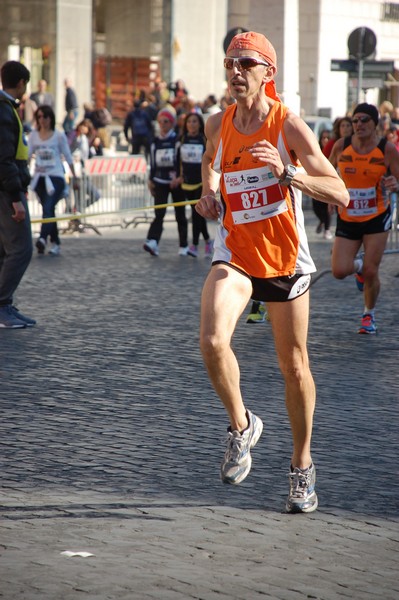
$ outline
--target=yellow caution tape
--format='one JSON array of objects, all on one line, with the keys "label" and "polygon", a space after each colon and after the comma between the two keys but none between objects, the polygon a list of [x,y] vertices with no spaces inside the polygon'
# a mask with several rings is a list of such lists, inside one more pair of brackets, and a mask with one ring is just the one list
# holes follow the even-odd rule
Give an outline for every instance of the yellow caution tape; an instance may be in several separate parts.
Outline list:
[{"label": "yellow caution tape", "polygon": [[115,211],[109,211],[93,213],[75,213],[58,217],[42,219],[31,219],[31,224],[44,223],[49,223],[68,220],[76,220],[114,214],[126,214],[135,211],[140,211],[156,209],[161,209],[171,207],[175,207],[187,205],[195,205],[199,200],[191,200],[189,201],[185,201],[140,207],[135,207],[123,210]]}]

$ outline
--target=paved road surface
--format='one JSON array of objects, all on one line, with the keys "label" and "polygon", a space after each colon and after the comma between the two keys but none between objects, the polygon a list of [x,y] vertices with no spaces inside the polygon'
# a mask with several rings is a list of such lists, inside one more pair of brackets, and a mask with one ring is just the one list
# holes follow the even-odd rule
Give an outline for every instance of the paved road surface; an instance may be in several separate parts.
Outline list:
[{"label": "paved road surface", "polygon": [[[210,265],[207,260],[177,257],[176,224],[168,222],[158,260],[140,249],[148,226],[104,232],[101,237],[91,233],[63,237],[62,257],[34,257],[17,295],[19,309],[39,320],[36,329],[0,332],[1,419],[1,461],[0,598],[7,600],[251,600],[259,598],[285,600],[319,599],[396,600],[399,596],[398,561],[398,414],[399,286],[397,254],[385,257],[381,270],[382,289],[378,312],[379,335],[371,337],[356,334],[363,303],[352,278],[338,283],[327,273],[312,288],[309,348],[318,394],[313,453],[318,472],[319,511],[309,516],[284,514],[290,451],[290,432],[284,406],[282,380],[278,370],[269,324],[247,325],[243,316],[233,341],[242,366],[242,385],[247,405],[264,420],[265,431],[253,454],[253,472],[240,487],[223,486],[218,480],[227,418],[206,376],[198,348],[198,318],[200,291]],[[331,243],[315,236],[313,214],[306,213],[312,252],[320,272],[329,267]],[[66,557],[64,551],[91,553],[89,557]]]}]

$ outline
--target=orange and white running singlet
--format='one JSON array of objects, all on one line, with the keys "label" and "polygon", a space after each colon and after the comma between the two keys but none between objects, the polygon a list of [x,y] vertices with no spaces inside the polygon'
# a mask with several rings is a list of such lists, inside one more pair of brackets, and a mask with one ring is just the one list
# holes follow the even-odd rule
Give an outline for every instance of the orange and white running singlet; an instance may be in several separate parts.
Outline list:
[{"label": "orange and white running singlet", "polygon": [[384,161],[384,151],[378,146],[367,154],[359,154],[353,149],[352,145],[348,145],[342,152],[338,161],[338,171],[348,190],[350,197],[350,202],[347,207],[339,209],[339,215],[342,220],[352,222],[364,222],[372,219],[380,215],[386,211],[389,205],[389,194],[384,193],[381,184],[381,177],[385,175],[387,170]]},{"label": "orange and white running singlet", "polygon": [[233,121],[236,105],[232,105],[227,108],[222,120],[220,140],[211,165],[213,169],[221,175],[220,184],[222,207],[221,223],[216,236],[213,262],[226,262],[238,268],[253,277],[264,278],[278,277],[296,274],[308,274],[316,270],[310,254],[304,224],[301,192],[292,187],[281,186],[268,167],[252,156],[248,150],[256,142],[263,139],[270,141],[278,150],[284,164],[292,163],[282,129],[287,109],[282,103],[276,102],[271,109],[262,127],[253,134],[245,135],[236,130]]}]

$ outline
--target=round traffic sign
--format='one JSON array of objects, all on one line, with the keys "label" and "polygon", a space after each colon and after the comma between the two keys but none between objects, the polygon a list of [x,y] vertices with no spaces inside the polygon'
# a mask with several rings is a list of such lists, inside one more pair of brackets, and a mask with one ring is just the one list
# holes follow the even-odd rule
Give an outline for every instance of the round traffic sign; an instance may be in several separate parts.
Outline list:
[{"label": "round traffic sign", "polygon": [[235,35],[242,33],[249,31],[248,30],[244,28],[237,27],[230,30],[229,30],[224,39],[223,44],[223,48],[225,53],[226,53],[229,45]]},{"label": "round traffic sign", "polygon": [[360,27],[351,32],[348,38],[348,47],[350,55],[358,60],[361,60],[366,58],[373,54],[375,50],[377,41],[375,33],[370,29],[366,27]]}]

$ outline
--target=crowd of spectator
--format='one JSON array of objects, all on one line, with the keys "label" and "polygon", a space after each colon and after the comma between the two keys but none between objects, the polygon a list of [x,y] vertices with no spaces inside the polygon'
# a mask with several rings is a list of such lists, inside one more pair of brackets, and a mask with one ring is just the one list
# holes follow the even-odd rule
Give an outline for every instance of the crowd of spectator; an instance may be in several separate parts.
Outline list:
[{"label": "crowd of spectator", "polygon": [[[188,90],[184,81],[180,79],[170,83],[158,78],[150,86],[148,90],[139,90],[133,100],[131,109],[127,111],[123,129],[133,155],[143,150],[148,160],[149,146],[152,139],[157,133],[157,113],[166,106],[172,106],[176,112],[176,132],[181,135],[185,116],[190,113],[197,113],[201,115],[205,122],[210,115],[225,109],[229,105],[234,102],[227,89],[224,95],[218,98],[215,94],[210,93],[201,101],[195,100]],[[110,135],[107,127],[112,123],[112,116],[105,107],[95,107],[91,102],[83,103],[83,118],[91,122],[91,137],[100,149],[110,147]],[[47,83],[44,79],[38,82],[38,89],[30,94],[26,93],[21,100],[19,112],[27,133],[35,126],[34,113],[40,105],[50,105],[54,110],[54,99],[47,89]],[[380,136],[388,138],[399,148],[399,106],[395,107],[390,101],[386,100],[379,105],[380,120],[377,129]],[[66,131],[69,139],[74,136],[76,129],[76,124],[71,131]],[[70,82],[66,79],[66,96],[71,93]],[[331,142],[336,134],[331,131]],[[335,124],[342,118],[335,119]]]},{"label": "crowd of spectator", "polygon": [[203,101],[197,101],[190,94],[184,82],[180,79],[169,84],[165,80],[158,79],[153,83],[148,92],[141,90],[135,99],[132,109],[128,111],[124,124],[124,132],[133,155],[142,149],[148,157],[149,145],[158,132],[157,116],[160,110],[168,106],[172,106],[176,113],[176,123],[175,128],[178,135],[182,135],[184,122],[187,114],[194,113],[200,114],[205,121],[210,115],[223,110],[235,100],[227,93],[218,99],[214,94],[207,95]]},{"label": "crowd of spectator", "polygon": [[[175,115],[173,126],[177,141],[181,140],[185,133],[185,125],[190,114],[197,114],[204,123],[209,116],[224,110],[234,102],[227,89],[224,95],[218,98],[215,94],[210,93],[201,101],[195,100],[188,90],[184,81],[180,79],[169,83],[159,78],[152,83],[148,90],[139,90],[133,99],[131,108],[127,111],[123,126],[123,132],[129,147],[129,151],[133,154],[143,153],[149,165],[151,145],[159,134],[159,125],[158,116],[162,110],[172,109]],[[91,103],[84,103],[83,108],[83,119],[74,125],[73,129],[65,131],[70,149],[78,163],[83,167],[87,159],[103,154],[105,148],[109,148],[111,139],[109,126],[112,122],[112,116],[106,108],[98,107]],[[35,115],[40,105],[54,106],[53,96],[48,92],[46,80],[41,80],[36,91],[29,95],[25,93],[21,101],[19,112],[25,128],[28,133],[36,128]],[[394,107],[392,103],[386,100],[379,105],[379,119],[377,131],[381,137],[385,137],[399,149],[399,107]],[[347,115],[336,119],[332,131],[322,130],[319,141],[323,153],[328,156],[336,140],[351,134],[350,110]],[[334,238],[329,227],[333,216],[324,203],[313,200],[313,208],[320,221],[316,231],[328,239]],[[98,192],[94,187],[85,191],[86,198],[82,198],[82,207],[76,206],[78,210],[100,198]],[[70,82],[66,80],[66,98],[71,93]],[[196,249],[198,243],[196,234],[193,239],[192,248]]]}]

